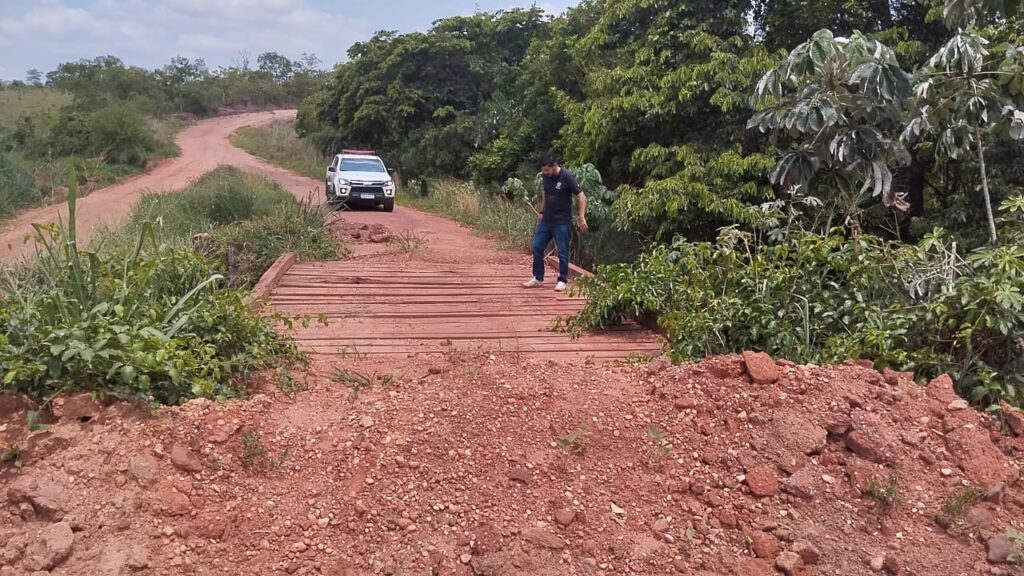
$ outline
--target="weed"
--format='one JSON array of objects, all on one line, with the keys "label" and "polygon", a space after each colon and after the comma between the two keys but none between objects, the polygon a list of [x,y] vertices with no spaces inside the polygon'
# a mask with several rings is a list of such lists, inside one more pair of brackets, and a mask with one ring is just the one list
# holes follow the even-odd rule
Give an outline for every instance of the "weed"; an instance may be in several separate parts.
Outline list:
[{"label": "weed", "polygon": [[893,508],[899,506],[902,501],[902,494],[900,482],[901,476],[898,469],[893,469],[884,483],[880,483],[873,478],[869,484],[868,489],[869,494],[882,504],[886,508]]},{"label": "weed", "polygon": [[948,519],[955,520],[961,517],[969,508],[983,499],[985,494],[984,490],[976,486],[971,486],[958,491],[947,497],[944,504],[944,511]]},{"label": "weed", "polygon": [[231,138],[232,143],[242,149],[269,162],[320,181],[325,175],[325,168],[331,161],[322,154],[307,140],[300,139],[296,133],[293,122],[285,120],[273,122],[267,126],[244,128],[235,133]]},{"label": "weed", "polygon": [[241,442],[243,447],[242,464],[245,469],[268,470],[276,467],[280,463],[270,457],[269,449],[263,441],[261,431],[259,427],[254,426],[246,429],[241,438]]},{"label": "weed", "polygon": [[646,431],[648,438],[648,451],[651,457],[652,464],[661,465],[665,459],[670,455],[672,447],[669,438],[669,434],[655,425],[650,425]]},{"label": "weed", "polygon": [[556,437],[555,441],[558,447],[569,454],[578,455],[584,452],[590,434],[588,430],[584,425],[581,425],[563,436]]},{"label": "weed", "polygon": [[308,382],[308,378],[304,376],[302,379],[298,379],[293,376],[292,372],[294,365],[291,364],[277,368],[277,385],[280,390],[286,394],[291,395],[306,391],[309,387]]},{"label": "weed", "polygon": [[1017,565],[1024,565],[1024,533],[1016,530],[1012,528],[1008,528],[1005,536],[1010,545],[1011,552],[1007,559],[1009,563]]},{"label": "weed", "polygon": [[410,254],[419,252],[425,248],[427,242],[425,236],[414,231],[410,230],[405,230],[393,236],[391,242],[399,253]]},{"label": "weed", "polygon": [[21,448],[16,445],[11,445],[0,452],[0,464],[10,464],[20,468],[21,464],[20,458],[21,452]]},{"label": "weed", "polygon": [[30,432],[44,431],[51,427],[51,425],[40,422],[40,412],[36,411],[28,411],[26,414],[26,424]]},{"label": "weed", "polygon": [[375,384],[388,385],[394,381],[394,374],[384,374],[378,377],[376,373],[368,375],[345,368],[339,368],[334,374],[331,379],[338,383],[346,385],[350,391],[348,397],[348,402],[354,402],[359,399],[359,395],[364,390],[372,388]]}]

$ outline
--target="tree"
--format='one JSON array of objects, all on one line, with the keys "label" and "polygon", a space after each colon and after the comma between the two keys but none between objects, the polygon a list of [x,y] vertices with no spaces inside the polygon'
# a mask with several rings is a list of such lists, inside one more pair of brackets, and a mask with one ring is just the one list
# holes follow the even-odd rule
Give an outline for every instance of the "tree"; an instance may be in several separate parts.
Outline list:
[{"label": "tree", "polygon": [[283,84],[292,80],[296,72],[297,66],[288,58],[276,52],[266,52],[261,54],[257,57],[258,71],[268,74],[276,81]]},{"label": "tree", "polygon": [[43,76],[42,72],[34,68],[27,71],[26,76],[26,82],[33,86],[41,86]]},{"label": "tree", "polygon": [[908,122],[901,138],[910,145],[926,134],[937,135],[939,157],[955,161],[973,155],[978,164],[990,243],[997,243],[998,235],[993,210],[985,153],[986,135],[1003,131],[1015,140],[1024,139],[1024,113],[1016,108],[1002,88],[1007,84],[1021,85],[1022,79],[1019,62],[1024,51],[1014,46],[1008,49],[1001,65],[991,62],[986,40],[975,33],[961,30],[948,41],[917,74],[918,81],[914,89],[916,113]]},{"label": "tree", "polygon": [[836,37],[829,30],[822,30],[792,51],[779,67],[766,73],[757,85],[754,95],[758,111],[747,124],[768,134],[785,150],[771,174],[773,184],[788,188],[794,186],[807,192],[813,180],[816,193],[831,189],[838,193],[838,207],[848,217],[855,216],[862,201],[861,196],[870,190],[887,207],[905,207],[894,193],[892,167],[908,165],[910,158],[899,139],[904,111],[903,101],[910,95],[910,76],[900,66],[893,52],[886,46],[859,33],[854,33],[850,38]]}]

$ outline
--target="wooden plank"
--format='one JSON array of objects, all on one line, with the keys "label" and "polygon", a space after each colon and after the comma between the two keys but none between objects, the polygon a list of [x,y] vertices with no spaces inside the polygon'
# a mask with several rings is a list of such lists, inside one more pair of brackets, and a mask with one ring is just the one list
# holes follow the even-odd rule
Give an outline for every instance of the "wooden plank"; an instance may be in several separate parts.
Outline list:
[{"label": "wooden plank", "polygon": [[252,291],[250,295],[246,297],[245,302],[258,310],[263,307],[273,291],[282,279],[295,264],[297,260],[297,254],[290,252],[280,256],[262,276]]}]

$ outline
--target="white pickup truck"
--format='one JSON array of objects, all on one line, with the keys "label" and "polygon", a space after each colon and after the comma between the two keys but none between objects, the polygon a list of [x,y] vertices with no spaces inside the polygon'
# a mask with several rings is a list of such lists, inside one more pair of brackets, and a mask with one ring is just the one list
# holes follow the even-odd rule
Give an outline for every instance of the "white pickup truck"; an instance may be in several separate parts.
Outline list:
[{"label": "white pickup truck", "polygon": [[382,160],[373,151],[343,150],[341,154],[336,155],[327,170],[325,186],[326,198],[329,204],[338,207],[351,207],[362,206],[381,207],[388,212],[393,212],[395,203],[396,185],[389,171]]}]

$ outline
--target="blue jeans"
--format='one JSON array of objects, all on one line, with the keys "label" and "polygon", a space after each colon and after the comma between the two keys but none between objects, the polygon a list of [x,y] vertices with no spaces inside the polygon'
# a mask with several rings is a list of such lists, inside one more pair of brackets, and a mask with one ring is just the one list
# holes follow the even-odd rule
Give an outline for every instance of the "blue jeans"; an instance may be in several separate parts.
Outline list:
[{"label": "blue jeans", "polygon": [[554,239],[559,259],[559,274],[558,281],[568,283],[571,224],[554,224],[541,221],[537,226],[533,240],[533,275],[535,279],[543,281],[545,272],[544,252],[551,240]]}]

